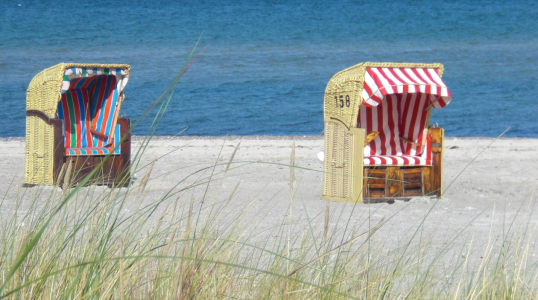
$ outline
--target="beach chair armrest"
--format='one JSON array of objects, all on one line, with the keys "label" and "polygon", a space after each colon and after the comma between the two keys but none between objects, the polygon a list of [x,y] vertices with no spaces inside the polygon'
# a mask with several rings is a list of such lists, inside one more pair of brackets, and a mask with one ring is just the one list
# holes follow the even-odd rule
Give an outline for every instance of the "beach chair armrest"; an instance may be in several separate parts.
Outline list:
[{"label": "beach chair armrest", "polygon": [[40,118],[44,121],[49,125],[51,125],[53,121],[58,119],[50,118],[45,112],[38,110],[27,110],[26,112],[26,116],[35,116]]},{"label": "beach chair armrest", "polygon": [[365,138],[364,147],[365,147],[374,139],[379,135],[379,132],[377,132],[373,131],[369,133]]},{"label": "beach chair armrest", "polygon": [[410,144],[419,147],[417,146],[421,146],[421,144],[414,142],[406,138],[402,137],[400,137],[400,139]]},{"label": "beach chair armrest", "polygon": [[105,140],[108,139],[108,136],[96,130],[92,129],[89,131],[94,135]]}]

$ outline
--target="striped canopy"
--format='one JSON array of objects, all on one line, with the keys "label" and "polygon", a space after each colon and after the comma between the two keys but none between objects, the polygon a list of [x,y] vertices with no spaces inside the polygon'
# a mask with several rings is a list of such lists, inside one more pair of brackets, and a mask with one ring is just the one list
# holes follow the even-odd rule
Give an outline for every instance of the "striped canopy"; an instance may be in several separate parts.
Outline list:
[{"label": "striped canopy", "polygon": [[363,105],[367,107],[374,107],[380,104],[385,96],[389,95],[400,94],[418,93],[430,95],[428,98],[434,108],[439,109],[447,105],[450,101],[452,97],[448,89],[435,68],[376,68],[370,67],[366,69],[362,94]]},{"label": "striped canopy", "polygon": [[119,93],[121,93],[126,85],[128,80],[128,76],[125,76],[128,74],[127,70],[120,68],[96,68],[74,67],[69,68],[65,69],[63,79],[61,90],[61,94],[63,94],[70,89],[71,80],[76,78],[91,77],[99,75],[115,75],[117,84],[116,88]]}]

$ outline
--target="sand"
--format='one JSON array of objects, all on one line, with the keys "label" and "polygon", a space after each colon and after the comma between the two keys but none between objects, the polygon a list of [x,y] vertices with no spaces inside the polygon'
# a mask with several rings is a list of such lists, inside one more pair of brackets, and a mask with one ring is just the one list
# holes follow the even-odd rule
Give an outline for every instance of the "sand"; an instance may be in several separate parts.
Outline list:
[{"label": "sand", "polygon": [[[176,190],[195,180],[198,176],[207,177],[214,173],[210,186],[204,185],[189,189],[182,196],[186,203],[193,198],[198,208],[204,198],[204,206],[230,201],[227,206],[220,205],[220,218],[234,218],[238,212],[245,211],[240,223],[250,228],[253,239],[279,239],[278,229],[281,223],[287,223],[290,202],[294,234],[298,236],[307,232],[309,224],[318,229],[322,227],[324,215],[328,205],[331,213],[330,230],[342,233],[348,221],[364,230],[383,219],[387,222],[376,235],[388,247],[395,246],[407,241],[421,224],[420,237],[431,236],[433,249],[443,249],[455,237],[454,246],[474,244],[477,252],[489,243],[500,243],[517,214],[518,224],[533,229],[538,223],[538,210],[532,210],[536,199],[534,189],[538,181],[538,139],[499,139],[494,142],[492,138],[446,138],[444,154],[444,198],[438,201],[427,198],[415,198],[409,202],[397,201],[393,204],[355,205],[321,200],[322,180],[322,164],[316,156],[323,147],[323,138],[319,136],[233,137],[194,137],[176,138],[158,137],[153,139],[146,151],[134,176],[135,184],[139,184],[150,162],[155,163],[141,203],[131,203],[132,209],[160,198],[176,186]],[[22,191],[30,194],[39,188],[20,188],[24,170],[24,138],[0,139],[0,194],[6,195],[0,207],[2,216],[6,217],[13,211],[16,194]],[[289,161],[295,143],[294,196],[291,202]],[[224,169],[236,145],[241,142],[229,170],[224,174]],[[141,138],[133,138],[133,156],[139,147]],[[233,197],[228,197],[239,182]],[[216,161],[222,165],[211,167]],[[534,248],[529,253],[538,255]]]}]

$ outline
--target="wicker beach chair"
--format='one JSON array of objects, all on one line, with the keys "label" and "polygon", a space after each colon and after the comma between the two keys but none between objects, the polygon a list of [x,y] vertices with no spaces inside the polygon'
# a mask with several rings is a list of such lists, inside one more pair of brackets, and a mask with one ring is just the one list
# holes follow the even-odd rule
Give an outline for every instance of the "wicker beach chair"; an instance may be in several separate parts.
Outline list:
[{"label": "wicker beach chair", "polygon": [[416,196],[442,196],[442,171],[443,129],[429,126],[432,108],[440,109],[450,102],[451,94],[441,79],[444,67],[440,64],[377,63],[362,63],[337,73],[327,85],[324,101],[325,138],[324,179],[322,199],[357,203],[391,201],[398,199],[406,200]]},{"label": "wicker beach chair", "polygon": [[76,184],[97,167],[101,167],[89,183],[95,184],[118,185],[128,184],[130,179],[129,169],[130,163],[130,120],[117,117],[124,97],[123,91],[129,77],[130,65],[122,65],[62,63],[42,71],[33,78],[27,91],[25,185],[56,184],[62,185]]}]

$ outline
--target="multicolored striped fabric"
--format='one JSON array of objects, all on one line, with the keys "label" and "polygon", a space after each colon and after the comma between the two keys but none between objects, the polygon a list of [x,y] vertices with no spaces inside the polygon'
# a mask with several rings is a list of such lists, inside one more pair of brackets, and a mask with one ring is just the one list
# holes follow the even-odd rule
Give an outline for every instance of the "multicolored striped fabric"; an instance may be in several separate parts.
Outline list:
[{"label": "multicolored striped fabric", "polygon": [[[118,113],[118,103],[121,92],[118,88],[117,76],[113,75],[98,75],[90,77],[78,77],[70,80],[69,90],[62,94],[61,100],[58,105],[58,117],[64,120],[65,132],[64,139],[66,151],[66,155],[83,155],[106,154],[111,152],[115,152],[113,144],[116,133],[119,137],[119,126],[116,126],[116,122]],[[100,134],[93,134],[96,132]]]},{"label": "multicolored striped fabric", "polygon": [[111,147],[80,147],[66,148],[65,155],[70,156],[96,155],[107,155],[111,153],[116,154],[120,154],[121,149],[120,148],[121,144],[120,135],[120,125],[117,125],[116,128],[115,138],[114,139]]},{"label": "multicolored striped fabric", "polygon": [[127,71],[123,69],[95,68],[85,68],[73,67],[65,70],[62,84],[61,93],[63,94],[69,90],[73,79],[77,78],[86,77],[91,77],[101,75],[114,75],[117,77],[116,80],[118,84],[117,89],[121,93],[126,85],[128,80]]},{"label": "multicolored striped fabric", "polygon": [[450,102],[452,97],[448,89],[438,74],[437,69],[431,68],[367,68],[365,74],[363,92],[362,90],[363,105],[367,107],[377,106],[381,103],[383,98],[388,95],[397,94],[422,93],[437,96],[430,99],[433,106],[437,109],[444,107]]},{"label": "multicolored striped fabric", "polygon": [[364,161],[363,162],[364,166],[382,165],[401,166],[427,166],[432,165],[432,154],[431,147],[432,139],[430,134],[426,134],[426,141],[424,149],[421,155],[417,156],[407,155],[376,155],[368,157],[364,157]]},{"label": "multicolored striped fabric", "polygon": [[[386,96],[378,106],[372,107],[361,106],[358,114],[358,128],[364,128],[367,134],[373,131],[380,134],[365,147],[364,152],[365,157],[377,155],[408,155],[415,156],[420,154],[426,137],[426,127],[428,120],[428,108],[431,98],[436,96],[420,93],[415,93],[411,94],[399,94]],[[408,140],[419,144],[421,146],[416,146],[404,140]]]},{"label": "multicolored striped fabric", "polygon": [[73,80],[72,87],[69,91],[61,95],[61,100],[58,104],[58,118],[64,120],[64,128],[65,132],[64,137],[64,144],[66,148],[92,147],[91,135],[90,131],[91,127],[90,101],[91,97],[91,89],[93,85],[94,78],[79,78]]},{"label": "multicolored striped fabric", "polygon": [[104,75],[100,76],[97,76],[92,92],[91,106],[90,110],[92,121],[91,128],[108,137],[106,140],[96,135],[93,135],[92,144],[95,147],[102,147],[110,143],[113,137],[113,133],[112,129],[117,119],[117,112],[118,114],[117,106],[119,98],[119,93],[116,88],[116,76],[111,76]]}]

